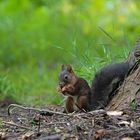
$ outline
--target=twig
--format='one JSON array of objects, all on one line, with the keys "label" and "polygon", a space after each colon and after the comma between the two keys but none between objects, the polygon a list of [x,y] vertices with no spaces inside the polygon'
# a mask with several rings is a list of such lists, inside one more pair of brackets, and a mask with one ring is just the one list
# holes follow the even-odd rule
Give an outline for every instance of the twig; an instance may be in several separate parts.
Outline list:
[{"label": "twig", "polygon": [[136,126],[135,128],[130,127],[120,128],[122,127],[117,128],[113,128],[109,130],[107,130],[108,135],[109,134],[116,133],[119,139],[120,138],[121,138],[126,135],[132,135],[133,133],[134,137],[136,135],[140,135],[140,131],[139,133],[140,126]]},{"label": "twig", "polygon": [[26,110],[39,111],[41,114],[43,112],[53,114],[51,115],[55,114],[59,115],[70,116],[70,114],[60,113],[62,112],[57,112],[47,109],[42,109],[29,107],[25,107],[17,104],[10,104],[8,107],[8,115],[12,114],[10,113],[10,109],[13,107],[14,108],[15,107]]},{"label": "twig", "polygon": [[113,129],[113,128],[109,130],[106,131],[110,132],[115,131],[115,132],[124,131],[128,132],[129,130],[133,130],[138,131],[139,134],[140,132],[138,130],[140,129],[140,125],[136,125],[138,126],[135,126],[135,128],[131,127],[124,127],[120,128],[122,127],[116,128]]},{"label": "twig", "polygon": [[74,114],[72,115],[75,116],[84,116],[85,118],[85,114],[93,116],[99,114],[106,114],[106,111],[102,109],[98,110],[96,110],[84,113]]},{"label": "twig", "polygon": [[60,140],[61,139],[61,135],[57,134],[53,135],[47,136],[41,138],[41,140]]},{"label": "twig", "polygon": [[15,123],[2,121],[2,123],[6,124],[7,125],[19,127],[24,129],[31,130],[33,130],[31,128],[24,126],[16,124]]},{"label": "twig", "polygon": [[56,122],[52,123],[48,123],[44,125],[48,125],[61,124],[67,124],[69,122]]},{"label": "twig", "polygon": [[0,117],[8,117],[8,115],[0,115]]}]

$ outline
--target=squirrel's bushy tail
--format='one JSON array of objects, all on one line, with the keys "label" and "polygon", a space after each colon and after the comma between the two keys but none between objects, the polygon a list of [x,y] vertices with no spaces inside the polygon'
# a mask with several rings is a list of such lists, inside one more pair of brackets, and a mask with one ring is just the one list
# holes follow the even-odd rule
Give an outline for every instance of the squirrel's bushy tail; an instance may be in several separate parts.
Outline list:
[{"label": "squirrel's bushy tail", "polygon": [[128,62],[123,62],[121,63],[113,64],[105,67],[100,70],[95,76],[92,83],[91,90],[90,105],[90,109],[93,110],[103,108],[106,106],[111,99],[113,95],[114,95],[117,88],[123,81],[129,69],[129,65]]}]

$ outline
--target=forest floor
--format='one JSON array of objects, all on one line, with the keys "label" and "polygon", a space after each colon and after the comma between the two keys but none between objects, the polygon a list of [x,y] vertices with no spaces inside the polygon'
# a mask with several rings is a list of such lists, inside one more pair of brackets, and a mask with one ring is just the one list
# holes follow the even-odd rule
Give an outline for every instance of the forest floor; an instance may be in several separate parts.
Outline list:
[{"label": "forest floor", "polygon": [[94,140],[140,140],[140,106],[137,107],[137,109],[126,109],[122,111],[113,111],[111,112],[103,110],[99,110],[93,111],[86,113],[82,112],[80,113],[66,114],[62,113],[64,108],[60,106],[49,105],[49,106],[41,108],[42,107],[35,107],[38,109],[46,109],[53,110],[55,113],[41,113],[32,109],[28,110],[27,108],[23,109],[15,107],[10,109],[11,110],[10,117],[7,111],[7,107],[0,103],[1,107],[0,108],[0,140],[36,140]]}]

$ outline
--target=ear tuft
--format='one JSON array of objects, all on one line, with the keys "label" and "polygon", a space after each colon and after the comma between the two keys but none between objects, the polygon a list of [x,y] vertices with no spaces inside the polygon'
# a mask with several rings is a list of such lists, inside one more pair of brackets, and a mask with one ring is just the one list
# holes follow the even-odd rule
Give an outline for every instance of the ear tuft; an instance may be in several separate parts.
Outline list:
[{"label": "ear tuft", "polygon": [[62,71],[63,70],[65,69],[65,65],[63,63],[61,66]]},{"label": "ear tuft", "polygon": [[73,71],[73,70],[71,66],[72,65],[67,65],[67,72],[68,70],[71,74]]}]

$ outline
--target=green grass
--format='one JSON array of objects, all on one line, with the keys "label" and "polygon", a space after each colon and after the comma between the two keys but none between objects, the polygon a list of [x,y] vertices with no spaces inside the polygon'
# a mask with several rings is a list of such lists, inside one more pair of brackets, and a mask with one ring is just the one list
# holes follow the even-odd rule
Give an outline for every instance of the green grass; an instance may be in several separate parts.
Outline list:
[{"label": "green grass", "polygon": [[1,75],[0,78],[0,89],[1,99],[2,101],[5,97],[9,96],[12,97],[14,95],[15,91],[15,90],[12,84],[9,80],[7,76],[5,75]]},{"label": "green grass", "polygon": [[8,72],[7,71],[7,76],[2,76],[0,85],[2,95],[5,97],[9,96],[14,98],[17,102],[25,104],[31,104],[31,105],[35,104],[37,105],[55,103],[59,103],[60,101],[60,96],[57,92],[57,83],[58,79],[56,79],[56,71],[49,72],[51,71],[47,70],[41,73],[37,70],[27,69],[25,70],[17,68],[19,69],[13,69]]},{"label": "green grass", "polygon": [[[5,97],[9,96],[13,98],[18,102],[19,102],[23,104],[36,105],[55,104],[59,104],[63,102],[63,100],[60,95],[57,91],[58,83],[58,77],[61,70],[61,63],[59,64],[53,64],[49,66],[45,65],[26,66],[14,67],[1,72],[5,75],[1,77],[1,81],[0,85],[2,95]],[[128,54],[129,50],[128,48],[124,48],[123,52],[120,48],[120,52],[118,51],[116,55],[112,54],[113,53],[113,49],[116,46],[112,46],[112,50],[107,50],[107,49],[104,44],[102,45],[99,46],[101,47],[99,52],[102,57],[98,57],[99,55],[97,49],[96,56],[93,56],[89,45],[86,49],[86,51],[82,50],[80,52],[76,50],[78,49],[75,44],[72,51],[67,49],[67,53],[72,56],[71,57],[71,58],[76,61],[70,63],[72,64],[77,75],[87,79],[90,85],[95,73],[102,67],[108,64],[116,62],[123,61]],[[61,51],[66,52],[66,51],[60,48]],[[69,64],[68,62],[65,63]]]},{"label": "green grass", "polygon": [[61,96],[57,91],[58,83],[58,76],[60,72],[62,64],[71,64],[74,68],[76,74],[88,80],[89,84],[90,84],[96,72],[102,67],[111,63],[123,61],[127,56],[129,52],[132,48],[139,35],[140,29],[139,23],[140,19],[139,8],[140,2],[136,0],[127,2],[118,0],[119,1],[108,0],[97,1],[89,0],[85,1],[79,0],[76,1],[72,0],[42,0],[38,1],[28,0],[14,0],[10,1],[6,0],[1,0],[0,3],[0,95],[1,93],[0,99],[9,96],[13,98],[18,102],[24,104],[36,105],[55,104],[60,104],[63,100]]}]

